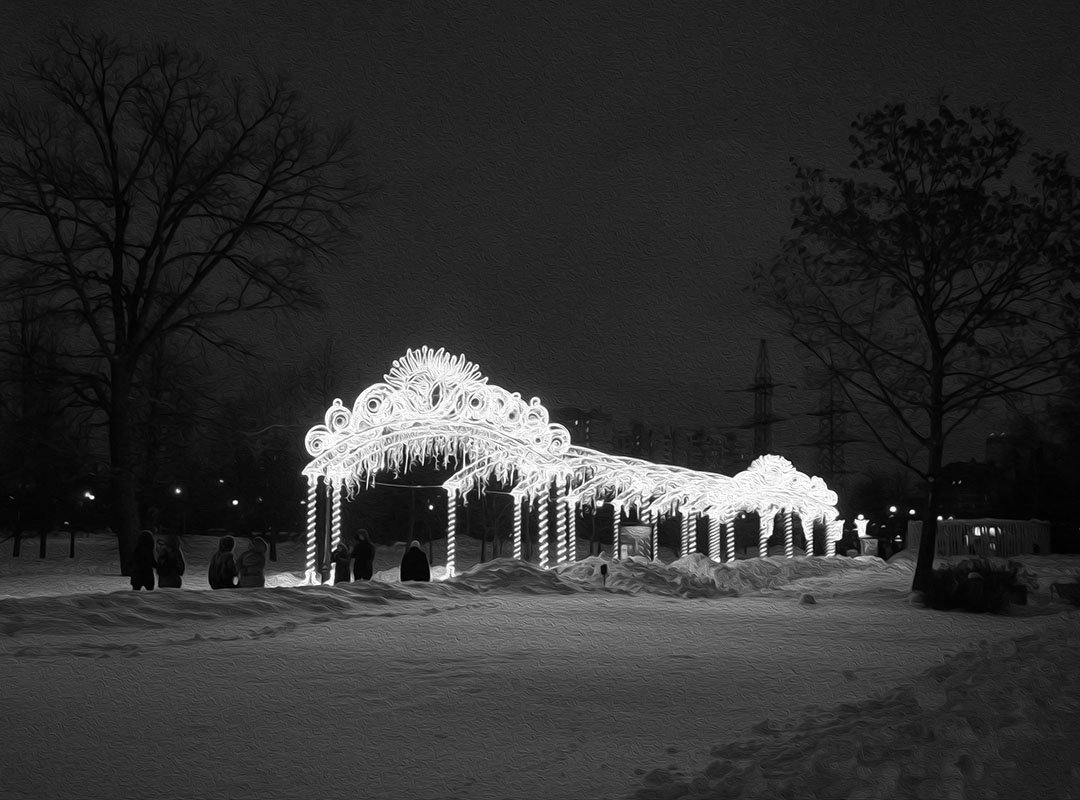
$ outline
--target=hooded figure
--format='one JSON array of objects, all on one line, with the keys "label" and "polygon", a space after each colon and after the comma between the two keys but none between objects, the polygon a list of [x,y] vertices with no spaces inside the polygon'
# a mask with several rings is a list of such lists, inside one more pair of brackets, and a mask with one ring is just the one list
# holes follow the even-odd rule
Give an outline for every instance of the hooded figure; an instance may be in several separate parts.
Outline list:
[{"label": "hooded figure", "polygon": [[237,571],[233,555],[234,539],[230,536],[224,536],[219,541],[219,549],[211,558],[208,573],[209,586],[213,589],[234,588]]},{"label": "hooded figure", "polygon": [[266,542],[259,536],[252,539],[250,548],[240,555],[236,562],[236,567],[239,579],[237,586],[243,588],[253,588],[265,586],[265,577],[264,572],[266,561]]},{"label": "hooded figure", "polygon": [[183,575],[185,570],[185,561],[178,536],[169,535],[162,543],[157,555],[157,569],[159,588],[181,588]]},{"label": "hooded figure", "polygon": [[351,567],[351,562],[354,540],[349,534],[342,537],[342,540],[331,550],[331,556],[334,566],[334,584],[350,582],[352,580]]},{"label": "hooded figure", "polygon": [[352,554],[354,559],[353,567],[354,579],[359,580],[371,580],[373,573],[373,566],[375,555],[375,545],[369,540],[367,530],[361,530],[358,535],[358,540],[354,546]]},{"label": "hooded figure", "polygon": [[401,582],[410,581],[421,581],[426,582],[430,581],[430,569],[426,554],[422,550],[418,540],[413,540],[402,559],[400,567],[400,578]]},{"label": "hooded figure", "polygon": [[133,590],[144,588],[153,591],[155,582],[154,573],[156,565],[155,552],[155,543],[153,535],[149,530],[142,530],[138,536],[132,558],[132,573],[130,579]]}]

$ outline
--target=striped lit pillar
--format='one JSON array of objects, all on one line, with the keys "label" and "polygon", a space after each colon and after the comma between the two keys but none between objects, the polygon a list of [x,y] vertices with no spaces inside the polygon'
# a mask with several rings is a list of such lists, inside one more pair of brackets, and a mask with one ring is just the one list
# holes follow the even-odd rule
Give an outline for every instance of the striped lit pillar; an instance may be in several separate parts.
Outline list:
[{"label": "striped lit pillar", "polygon": [[566,504],[563,502],[564,490],[560,484],[556,483],[556,495],[554,511],[556,519],[556,535],[557,539],[556,558],[556,564],[560,565],[566,562],[567,558],[566,536],[567,528],[565,508]]},{"label": "striped lit pillar", "polygon": [[305,577],[307,585],[314,585],[316,581],[316,574],[317,508],[318,497],[317,492],[318,476],[310,475],[308,479],[307,502],[307,535],[305,561]]},{"label": "striped lit pillar", "polygon": [[548,518],[549,494],[550,488],[549,484],[545,483],[544,489],[541,495],[538,499],[538,518],[540,554],[539,565],[540,569],[546,569],[548,565],[549,545]]},{"label": "striped lit pillar", "polygon": [[735,561],[735,543],[734,518],[729,518],[723,522],[725,530],[727,547],[726,552],[726,561]]},{"label": "striped lit pillar", "polygon": [[709,538],[709,543],[708,547],[710,559],[715,562],[722,561],[720,529],[720,519],[714,515],[708,516]]},{"label": "striped lit pillar", "polygon": [[759,512],[760,516],[759,533],[759,558],[767,557],[768,553],[768,541],[772,532],[774,517],[772,513]]},{"label": "striped lit pillar", "polygon": [[836,555],[836,543],[842,539],[844,521],[839,519],[827,523],[827,538],[828,542],[826,554],[828,556]]},{"label": "striped lit pillar", "polygon": [[513,541],[513,558],[519,560],[522,558],[522,498],[514,497],[514,518]]},{"label": "striped lit pillar", "polygon": [[332,514],[331,537],[331,552],[337,547],[340,542],[341,536],[341,499],[343,482],[340,483],[335,480],[329,484],[328,489],[332,497]]},{"label": "striped lit pillar", "polygon": [[793,524],[793,516],[790,510],[785,509],[781,513],[785,539],[785,556],[788,558],[794,558]]},{"label": "striped lit pillar", "polygon": [[612,533],[613,545],[613,559],[617,559],[621,557],[620,548],[620,524],[621,508],[613,505],[612,508],[613,529]]},{"label": "striped lit pillar", "polygon": [[446,577],[449,578],[453,577],[455,568],[456,546],[456,527],[457,493],[454,488],[447,488],[447,568]]},{"label": "striped lit pillar", "polygon": [[682,542],[681,555],[685,557],[692,554],[696,548],[693,535],[694,527],[694,519],[690,512],[684,511],[682,514]]},{"label": "striped lit pillar", "polygon": [[650,550],[651,559],[655,561],[659,559],[658,539],[658,515],[650,509],[643,512],[643,519],[650,528]]},{"label": "striped lit pillar", "polygon": [[567,521],[567,540],[568,560],[572,562],[577,562],[577,527],[576,523],[577,515],[577,505],[576,501],[568,499],[565,505],[565,510]]}]

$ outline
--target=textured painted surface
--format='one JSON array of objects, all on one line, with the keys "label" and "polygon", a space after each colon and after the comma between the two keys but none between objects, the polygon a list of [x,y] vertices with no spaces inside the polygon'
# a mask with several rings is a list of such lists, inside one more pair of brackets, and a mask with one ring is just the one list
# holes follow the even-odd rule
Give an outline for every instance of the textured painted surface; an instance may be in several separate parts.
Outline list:
[{"label": "textured painted surface", "polygon": [[[301,335],[282,329],[283,359],[299,358],[305,340],[330,332],[354,352],[362,383],[341,386],[345,398],[378,377],[408,346],[439,345],[483,364],[497,382],[543,398],[546,405],[599,405],[612,414],[671,424],[741,423],[751,416],[751,396],[725,392],[750,384],[758,336],[773,336],[768,319],[741,290],[753,261],[767,259],[787,227],[788,157],[837,168],[846,163],[848,124],[856,113],[892,100],[929,103],[943,90],[960,103],[1004,101],[1020,125],[1043,147],[1075,150],[1080,124],[1080,61],[1074,35],[1078,14],[1075,4],[888,2],[845,4],[698,1],[657,10],[654,3],[471,3],[239,1],[231,3],[44,0],[33,4],[8,2],[0,44],[0,64],[9,65],[21,44],[34,42],[54,18],[77,15],[88,24],[122,34],[179,36],[233,69],[245,70],[253,59],[291,74],[320,113],[357,119],[369,174],[383,187],[356,223],[365,239],[327,286],[328,310]],[[801,365],[778,336],[772,342],[776,378],[801,378]],[[777,394],[778,413],[798,413],[817,399],[788,389]],[[801,425],[778,426],[774,439],[780,449],[806,438]]]}]

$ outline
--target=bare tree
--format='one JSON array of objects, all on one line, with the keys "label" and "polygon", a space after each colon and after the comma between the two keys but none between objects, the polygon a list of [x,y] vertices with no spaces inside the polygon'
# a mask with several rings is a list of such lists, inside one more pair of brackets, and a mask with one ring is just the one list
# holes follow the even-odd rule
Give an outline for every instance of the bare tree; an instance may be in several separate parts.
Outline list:
[{"label": "bare tree", "polygon": [[106,416],[115,520],[124,574],[139,526],[134,431],[134,382],[159,340],[189,333],[218,348],[237,344],[227,335],[226,324],[249,312],[299,309],[317,302],[312,268],[333,254],[361,194],[348,127],[325,130],[314,123],[294,92],[282,79],[239,80],[223,75],[207,60],[170,44],[122,44],[108,37],[65,26],[19,73],[20,83],[0,100],[0,260],[4,298],[32,297],[43,315],[59,320],[68,331],[57,366],[77,392]]},{"label": "bare tree", "polygon": [[974,412],[1009,396],[1055,392],[1070,356],[1070,320],[1080,244],[1080,191],[1063,155],[1034,154],[1028,188],[1022,191],[1011,182],[1025,140],[1021,131],[1003,115],[978,107],[956,115],[944,104],[932,119],[912,119],[901,104],[860,116],[853,125],[854,177],[828,177],[820,170],[797,165],[793,233],[771,266],[758,268],[756,289],[786,321],[788,332],[837,378],[849,404],[883,450],[921,478],[927,487],[926,507],[913,589],[922,590],[934,564],[939,497],[937,487],[949,438]]}]

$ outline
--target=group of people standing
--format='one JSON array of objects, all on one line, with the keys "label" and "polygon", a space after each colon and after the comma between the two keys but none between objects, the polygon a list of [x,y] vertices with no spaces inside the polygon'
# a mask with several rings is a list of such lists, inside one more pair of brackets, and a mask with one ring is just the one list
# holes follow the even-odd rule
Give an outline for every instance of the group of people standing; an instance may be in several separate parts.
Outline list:
[{"label": "group of people standing", "polygon": [[371,580],[374,571],[375,547],[369,538],[366,530],[360,530],[357,534],[347,533],[343,534],[341,540],[331,552],[331,557],[334,567],[334,583],[340,583],[367,580]]},{"label": "group of people standing", "polygon": [[[343,533],[342,540],[334,549],[331,554],[334,565],[334,580],[335,584],[358,580],[371,580],[374,569],[375,547],[365,530],[360,530],[358,534]],[[430,566],[426,555],[421,548],[418,540],[413,540],[407,549],[400,564],[400,580],[429,582],[431,578]]]},{"label": "group of people standing", "polygon": [[219,542],[219,549],[211,558],[208,573],[208,581],[212,589],[237,588],[257,588],[265,586],[265,570],[267,545],[264,539],[257,536],[252,539],[250,547],[234,559],[233,551],[235,543],[233,537],[224,535]]},{"label": "group of people standing", "polygon": [[[186,565],[179,538],[175,534],[156,538],[150,530],[144,530],[139,534],[133,556],[132,589],[154,590],[156,575],[159,588],[181,588]],[[235,539],[231,536],[224,536],[219,541],[218,549],[211,558],[208,570],[208,582],[212,589],[265,587],[266,541],[258,536],[252,538],[249,548],[234,557]],[[376,549],[365,530],[354,534],[346,534],[332,552],[335,583],[372,580]],[[400,581],[431,581],[430,563],[418,540],[412,540],[400,563]]]},{"label": "group of people standing", "polygon": [[[155,572],[159,588],[181,588],[186,565],[184,554],[178,536],[171,535],[155,538],[151,531],[145,530],[139,534],[133,555],[131,581],[133,590],[153,590],[155,585]],[[264,586],[267,544],[261,537],[254,537],[249,548],[234,559],[235,540],[230,535],[220,538],[218,550],[211,559],[207,578],[212,589],[233,588],[252,588]]]}]

